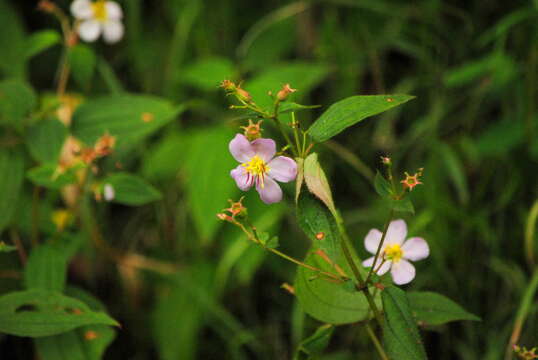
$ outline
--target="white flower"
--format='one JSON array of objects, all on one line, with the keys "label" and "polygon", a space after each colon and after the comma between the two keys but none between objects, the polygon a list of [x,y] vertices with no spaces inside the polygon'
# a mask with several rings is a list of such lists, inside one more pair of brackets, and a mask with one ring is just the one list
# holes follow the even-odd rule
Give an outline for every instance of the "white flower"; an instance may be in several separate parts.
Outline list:
[{"label": "white flower", "polygon": [[[423,238],[417,237],[413,237],[406,240],[407,232],[407,227],[405,221],[400,219],[392,221],[389,225],[386,236],[377,261],[375,265],[375,272],[380,276],[384,274],[390,269],[394,283],[399,285],[406,284],[413,280],[415,276],[415,267],[407,260],[416,261],[421,260],[429,256],[429,248],[427,243]],[[382,237],[382,232],[376,229],[371,229],[365,238],[365,247],[367,251],[375,255],[377,249]],[[374,259],[374,255],[361,263],[366,267],[372,267]]]},{"label": "white flower", "polygon": [[113,200],[115,196],[115,192],[113,186],[110,184],[108,183],[104,185],[103,190],[104,199],[107,201],[111,201]]},{"label": "white flower", "polygon": [[94,42],[102,33],[105,42],[110,43],[118,42],[123,36],[124,32],[124,28],[121,20],[123,15],[121,7],[117,3],[112,1],[98,0],[94,2],[87,0],[75,0],[71,5],[71,12],[76,19],[81,23],[78,26],[77,31],[81,39],[88,42]]}]

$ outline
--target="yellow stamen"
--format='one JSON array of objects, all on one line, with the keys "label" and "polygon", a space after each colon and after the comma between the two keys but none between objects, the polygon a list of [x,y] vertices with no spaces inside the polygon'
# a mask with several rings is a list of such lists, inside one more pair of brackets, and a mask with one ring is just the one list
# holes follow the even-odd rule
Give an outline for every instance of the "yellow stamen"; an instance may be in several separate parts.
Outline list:
[{"label": "yellow stamen", "polygon": [[99,21],[106,21],[107,19],[107,10],[105,5],[106,5],[104,0],[99,0],[91,4],[94,16],[95,19]]},{"label": "yellow stamen", "polygon": [[387,260],[391,260],[394,263],[398,263],[401,259],[403,256],[403,252],[399,244],[394,244],[387,246],[384,251],[385,257]]},{"label": "yellow stamen", "polygon": [[262,159],[257,155],[253,156],[248,162],[242,164],[246,171],[253,176],[258,178],[260,182],[262,188],[264,188],[264,179],[265,175],[270,169],[263,159]]}]

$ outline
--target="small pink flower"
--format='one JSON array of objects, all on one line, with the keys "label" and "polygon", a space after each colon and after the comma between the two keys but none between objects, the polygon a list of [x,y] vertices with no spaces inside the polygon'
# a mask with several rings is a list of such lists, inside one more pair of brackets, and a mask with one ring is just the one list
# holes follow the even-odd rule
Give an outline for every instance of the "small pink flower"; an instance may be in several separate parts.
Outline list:
[{"label": "small pink flower", "polygon": [[[413,280],[415,276],[415,267],[407,260],[416,261],[424,259],[429,256],[429,247],[427,243],[423,238],[417,237],[413,237],[406,240],[407,232],[407,227],[405,221],[400,219],[392,221],[389,225],[380,255],[375,265],[375,270],[378,275],[383,275],[390,269],[394,283],[401,285],[406,284]],[[367,251],[375,255],[377,249],[382,237],[382,232],[377,229],[371,229],[365,238],[365,247]],[[363,261],[362,265],[366,267],[372,267],[374,256]]]},{"label": "small pink flower", "polygon": [[289,157],[281,156],[274,157],[276,153],[276,144],[272,139],[262,138],[249,142],[245,136],[238,133],[229,145],[229,149],[233,157],[241,164],[231,171],[232,178],[236,181],[237,185],[242,191],[248,191],[254,184],[262,201],[268,204],[279,202],[282,198],[282,190],[276,181],[283,182],[289,182],[295,179],[297,174],[297,165],[295,161]]}]

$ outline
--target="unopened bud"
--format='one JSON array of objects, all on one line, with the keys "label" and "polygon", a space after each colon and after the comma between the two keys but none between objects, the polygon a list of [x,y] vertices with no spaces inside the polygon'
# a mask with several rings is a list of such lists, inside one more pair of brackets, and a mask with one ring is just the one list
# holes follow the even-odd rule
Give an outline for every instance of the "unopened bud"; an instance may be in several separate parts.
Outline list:
[{"label": "unopened bud", "polygon": [[235,90],[235,93],[238,99],[239,99],[246,102],[250,102],[252,98],[250,94],[245,90],[239,87],[238,86]]},{"label": "unopened bud", "polygon": [[390,165],[392,164],[391,159],[390,157],[386,156],[381,156],[381,162],[385,165]]},{"label": "unopened bud", "polygon": [[290,86],[290,84],[285,84],[281,90],[277,93],[277,99],[280,101],[284,101],[288,98],[289,94],[290,94],[297,91],[296,89],[292,89]]},{"label": "unopened bud", "polygon": [[230,92],[235,91],[236,87],[235,83],[231,81],[226,79],[221,82],[220,87],[224,89],[225,91],[229,91]]},{"label": "unopened bud", "polygon": [[249,118],[249,123],[247,126],[243,126],[240,128],[244,129],[244,134],[246,138],[250,141],[256,140],[257,139],[261,137],[261,131],[262,133],[261,125],[263,121],[263,120],[258,121],[257,123],[253,123]]},{"label": "unopened bud", "polygon": [[220,220],[225,221],[227,221],[232,222],[233,220],[230,216],[224,213],[218,213],[217,216]]}]

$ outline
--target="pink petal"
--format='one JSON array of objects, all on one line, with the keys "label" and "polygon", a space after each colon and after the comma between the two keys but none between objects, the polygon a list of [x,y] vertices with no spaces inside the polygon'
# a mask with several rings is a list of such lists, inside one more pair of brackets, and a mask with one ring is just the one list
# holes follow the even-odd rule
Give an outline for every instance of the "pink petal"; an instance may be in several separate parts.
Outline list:
[{"label": "pink petal", "polygon": [[[379,267],[379,270],[376,271],[376,274],[380,276],[384,274],[390,269],[392,262],[393,261],[386,261],[380,266],[382,260],[383,259],[379,258],[375,265],[376,269]],[[374,258],[376,258],[373,256],[369,258],[362,262],[363,267],[372,267]]]},{"label": "pink petal", "polygon": [[229,144],[229,149],[233,157],[239,162],[244,163],[249,161],[255,154],[255,152],[251,144],[243,134],[237,134],[232,140]]},{"label": "pink petal", "polygon": [[403,252],[403,257],[410,260],[415,261],[421,260],[427,258],[429,255],[429,247],[427,243],[423,238],[418,237],[414,237],[408,239],[402,246],[401,248]]},{"label": "pink petal", "polygon": [[404,241],[406,237],[407,233],[407,227],[405,221],[401,219],[395,220],[390,223],[385,239],[384,244],[397,244],[401,245]]},{"label": "pink petal", "polygon": [[266,176],[264,180],[263,189],[261,182],[257,182],[256,189],[259,193],[261,199],[264,203],[269,204],[278,202],[282,200],[282,191],[279,186],[274,180],[267,176]]},{"label": "pink petal", "polygon": [[292,159],[288,157],[282,156],[278,156],[269,162],[268,165],[270,169],[268,175],[274,179],[280,182],[287,182],[292,181],[296,178],[297,174],[297,166],[296,162]]},{"label": "pink petal", "polygon": [[251,142],[252,148],[257,155],[263,160],[267,163],[273,158],[276,152],[276,144],[274,140],[266,138],[260,138]]},{"label": "pink petal", "polygon": [[409,262],[405,260],[401,259],[398,263],[393,263],[392,267],[391,272],[392,277],[395,284],[400,285],[406,284],[410,282],[414,279],[416,271],[414,266]]},{"label": "pink petal", "polygon": [[250,189],[250,188],[253,184],[254,183],[252,175],[248,174],[245,169],[241,164],[234,169],[230,172],[231,177],[235,180],[237,185],[242,191],[246,191]]},{"label": "pink petal", "polygon": [[380,241],[382,236],[382,234],[379,230],[375,229],[371,229],[367,235],[366,236],[364,241],[366,250],[371,253],[375,254]]}]

